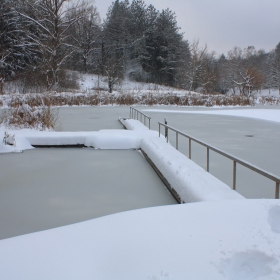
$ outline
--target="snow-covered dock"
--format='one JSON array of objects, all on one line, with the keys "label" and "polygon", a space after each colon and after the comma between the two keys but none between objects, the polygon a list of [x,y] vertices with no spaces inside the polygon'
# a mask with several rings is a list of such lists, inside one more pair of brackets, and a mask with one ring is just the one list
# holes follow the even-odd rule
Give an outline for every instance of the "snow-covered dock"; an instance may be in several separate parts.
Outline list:
[{"label": "snow-covered dock", "polygon": [[[119,119],[127,130],[102,130],[94,132],[34,132],[24,131],[18,132],[16,137],[17,145],[14,149],[27,149],[33,146],[45,147],[78,146],[92,147],[96,149],[141,149],[144,154],[176,198],[181,203],[191,202],[230,199],[243,199],[243,197],[216,178],[188,159],[166,142],[163,137],[159,137],[158,133],[149,129],[137,120],[127,119]],[[4,151],[2,144],[2,152]]]}]

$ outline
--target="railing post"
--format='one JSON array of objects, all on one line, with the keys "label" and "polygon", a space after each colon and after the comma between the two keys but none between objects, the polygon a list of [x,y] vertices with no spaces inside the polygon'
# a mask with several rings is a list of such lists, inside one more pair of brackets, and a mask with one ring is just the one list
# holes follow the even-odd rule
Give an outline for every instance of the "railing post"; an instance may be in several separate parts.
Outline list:
[{"label": "railing post", "polygon": [[209,149],[207,146],[207,172],[209,172]]},{"label": "railing post", "polygon": [[189,159],[191,159],[191,139],[189,137]]},{"label": "railing post", "polygon": [[149,130],[150,128],[150,117],[149,119]]},{"label": "railing post", "polygon": [[178,132],[176,132],[176,148],[178,151]]},{"label": "railing post", "polygon": [[275,199],[280,199],[279,194],[279,184],[280,183],[276,182],[275,195]]},{"label": "railing post", "polygon": [[232,189],[235,190],[236,190],[236,161],[233,161],[233,182]]},{"label": "railing post", "polygon": [[160,136],[160,128],[161,130],[160,122],[159,124],[159,138]]},{"label": "railing post", "polygon": [[165,137],[168,143],[168,131],[167,124],[167,120],[168,119],[164,118],[164,122],[166,126],[165,127]]}]

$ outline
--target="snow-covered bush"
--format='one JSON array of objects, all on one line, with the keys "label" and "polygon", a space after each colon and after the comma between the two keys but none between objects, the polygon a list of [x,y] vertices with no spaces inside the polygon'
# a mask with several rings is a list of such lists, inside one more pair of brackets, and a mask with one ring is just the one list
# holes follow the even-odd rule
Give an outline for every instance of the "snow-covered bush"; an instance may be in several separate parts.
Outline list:
[{"label": "snow-covered bush", "polygon": [[6,127],[14,129],[31,128],[41,130],[53,130],[57,127],[58,115],[58,110],[54,109],[49,106],[37,107],[32,107],[27,104],[22,103],[18,105],[18,106],[3,110],[0,115],[0,123]]},{"label": "snow-covered bush", "polygon": [[92,93],[81,93],[77,94],[69,93],[55,93],[51,92],[43,94],[32,94],[16,95],[16,98],[8,95],[0,96],[0,107],[8,107],[17,108],[20,101],[32,107],[53,106],[78,106],[85,105],[89,106],[110,105],[114,104],[117,105],[164,105],[191,106],[205,106],[209,107],[216,106],[246,106],[251,105],[249,98],[244,96],[236,96],[197,94],[187,94],[183,95],[170,92],[166,93],[158,92],[148,92],[144,91],[140,93],[132,91],[114,92],[111,94],[106,91],[95,91]]}]

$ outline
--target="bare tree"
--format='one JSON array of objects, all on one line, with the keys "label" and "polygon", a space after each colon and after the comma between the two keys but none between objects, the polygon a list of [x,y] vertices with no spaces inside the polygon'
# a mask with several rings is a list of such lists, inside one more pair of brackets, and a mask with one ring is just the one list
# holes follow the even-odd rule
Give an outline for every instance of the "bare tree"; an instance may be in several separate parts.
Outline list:
[{"label": "bare tree", "polygon": [[[69,32],[71,27],[77,22],[83,18],[82,14],[86,9],[81,7],[88,5],[84,2],[71,0],[34,0],[36,1],[27,0],[26,2],[30,9],[37,11],[32,15],[26,13],[22,13],[19,9],[18,11],[19,15],[36,25],[40,32],[39,36],[34,41],[39,47],[42,54],[42,58],[43,62],[41,67],[45,74],[48,87],[55,90],[59,87],[59,73],[61,70],[64,63],[70,58],[73,53],[75,48],[72,44],[69,44]],[[74,10],[79,11],[74,14],[73,12]],[[69,16],[75,14],[73,17]]]},{"label": "bare tree", "polygon": [[103,49],[102,60],[99,61],[102,63],[102,68],[105,76],[107,76],[108,80],[108,89],[110,93],[112,93],[114,85],[123,78],[123,53],[121,49],[119,53],[115,47],[109,47],[107,48],[103,46]]},{"label": "bare tree", "polygon": [[96,7],[90,5],[87,10],[82,13],[83,17],[78,21],[74,24],[73,29],[72,36],[73,45],[75,45],[75,53],[77,54],[78,58],[77,64],[82,63],[84,72],[87,73],[89,69],[89,65],[92,68],[96,67],[95,62],[96,54],[100,51],[101,39],[100,17]]},{"label": "bare tree", "polygon": [[196,90],[200,85],[201,87],[202,78],[205,74],[205,61],[207,53],[207,46],[206,44],[203,48],[199,46],[199,40],[195,40],[190,46],[190,57],[187,69],[186,70],[185,74],[189,87],[189,91]]}]

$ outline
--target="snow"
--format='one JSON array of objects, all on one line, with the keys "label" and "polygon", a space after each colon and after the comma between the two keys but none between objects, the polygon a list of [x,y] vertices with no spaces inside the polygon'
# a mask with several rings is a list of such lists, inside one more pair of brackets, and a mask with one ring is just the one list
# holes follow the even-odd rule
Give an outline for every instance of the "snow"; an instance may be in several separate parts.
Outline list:
[{"label": "snow", "polygon": [[275,205],[277,206],[272,207],[269,212],[268,221],[271,227],[271,230],[275,232],[276,233],[280,234],[280,205]]},{"label": "snow", "polygon": [[0,146],[0,153],[7,153],[16,152],[17,148],[16,150],[16,147],[8,145],[6,145],[3,143],[1,143]]},{"label": "snow", "polygon": [[[142,149],[150,158],[180,196],[182,201],[189,203],[173,206],[156,207],[120,213],[80,223],[12,238],[0,240],[0,280],[34,279],[74,279],[136,279],[216,279],[244,280],[254,279],[278,280],[280,276],[280,203],[276,200],[247,200],[187,158],[166,142],[165,137],[158,137],[158,132],[149,130],[137,120],[121,119],[122,123],[130,130],[104,130],[89,132],[42,132],[31,130],[8,131],[10,135],[15,134],[16,147],[0,144],[0,152],[29,149],[34,145],[69,145],[82,144],[100,149]],[[0,129],[0,137],[4,138],[4,129]],[[245,110],[249,114],[252,110]]]},{"label": "snow", "polygon": [[171,206],[157,207],[125,212],[67,226],[21,236],[0,241],[0,280],[9,280],[26,279],[30,280],[69,279],[120,279],[125,280],[136,279],[216,279],[244,280],[254,279],[278,280],[280,275],[280,234],[272,230],[270,219],[275,224],[280,223],[278,215],[271,217],[271,208],[280,207],[279,202],[275,200],[229,200],[223,201],[194,203]]},{"label": "snow", "polygon": [[[16,148],[8,148],[8,147],[4,145],[0,146],[0,153],[8,152],[8,151],[12,152],[16,149],[24,150],[34,148],[30,145],[41,146],[55,146],[78,145],[84,145],[88,147],[93,147],[97,149],[140,149],[141,140],[146,137],[152,138],[154,137],[158,137],[158,133],[155,131],[151,131],[145,128],[145,126],[140,124],[137,125],[133,124],[137,127],[142,129],[134,130],[103,130],[91,132],[43,132],[32,130],[23,130],[9,131],[10,134],[15,134],[16,142]],[[4,138],[4,130],[0,130],[0,137]]]},{"label": "snow", "polygon": [[130,119],[128,120],[125,119],[121,120],[121,121],[125,127],[129,130],[138,130],[136,129],[144,130],[148,130],[148,127],[147,127],[140,122],[136,120]]},{"label": "snow", "polygon": [[193,202],[217,200],[230,199],[243,199],[245,198],[232,189],[196,164],[167,143],[161,138],[155,138],[153,139],[143,139],[141,143],[141,149],[145,152],[174,189],[179,195],[182,201],[186,203]]},{"label": "snow", "polygon": [[222,109],[218,110],[201,111],[188,111],[172,110],[150,109],[144,109],[143,112],[150,112],[159,113],[157,112],[166,113],[187,114],[199,114],[216,115],[233,116],[237,117],[241,117],[254,118],[264,120],[278,122],[280,122],[280,110],[274,109],[246,109],[226,110]]},{"label": "snow", "polygon": [[[187,90],[178,89],[162,85],[155,84],[151,83],[144,83],[133,81],[128,78],[124,78],[121,82],[114,84],[114,90],[113,94],[117,94],[120,92],[127,92],[136,94],[140,95],[150,93],[163,93],[161,94],[172,93],[182,95],[189,94],[189,91]],[[108,90],[108,78],[105,76],[100,76],[92,74],[79,74],[80,78],[79,79],[79,83],[81,91],[85,92],[89,92],[93,89],[97,89]],[[196,94],[195,92],[191,92],[192,94]]]}]

